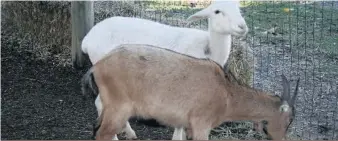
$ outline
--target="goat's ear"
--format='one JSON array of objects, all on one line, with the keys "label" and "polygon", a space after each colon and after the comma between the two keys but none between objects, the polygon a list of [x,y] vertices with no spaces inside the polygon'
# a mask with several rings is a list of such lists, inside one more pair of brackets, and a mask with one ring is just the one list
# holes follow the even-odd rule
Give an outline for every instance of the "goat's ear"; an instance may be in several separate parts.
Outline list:
[{"label": "goat's ear", "polygon": [[284,74],[281,75],[282,79],[283,89],[282,98],[281,96],[282,101],[286,101],[289,102],[290,96],[290,84],[289,82],[284,75]]},{"label": "goat's ear", "polygon": [[292,107],[294,105],[296,97],[298,93],[298,88],[300,79],[299,77],[296,83],[296,86],[293,97],[290,99],[289,103]]},{"label": "goat's ear", "polygon": [[212,8],[208,7],[204,9],[200,11],[199,11],[196,13],[188,17],[187,20],[189,23],[195,21],[208,18],[210,14],[211,10],[211,9]]}]

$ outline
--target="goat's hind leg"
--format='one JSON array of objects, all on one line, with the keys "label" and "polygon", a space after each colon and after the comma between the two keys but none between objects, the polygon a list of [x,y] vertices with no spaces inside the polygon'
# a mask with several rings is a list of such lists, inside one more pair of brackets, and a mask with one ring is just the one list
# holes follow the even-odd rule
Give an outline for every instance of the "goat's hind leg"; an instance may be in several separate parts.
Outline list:
[{"label": "goat's hind leg", "polygon": [[101,118],[101,124],[96,135],[96,140],[111,140],[111,137],[114,136],[113,140],[117,138],[116,134],[121,132],[126,125],[125,123],[128,123],[128,120],[130,116],[127,111],[126,108],[113,108],[111,109],[103,109],[103,113],[99,116],[103,116],[99,118]]},{"label": "goat's hind leg", "polygon": [[[98,116],[100,116],[102,112],[102,102],[100,96],[100,94],[98,94],[97,98],[95,100],[95,104],[98,114]],[[119,140],[117,136],[117,134],[115,134],[112,139],[113,140]]]},{"label": "goat's hind leg", "polygon": [[[126,138],[129,139],[137,139],[136,133],[135,132],[131,127],[128,121],[127,120],[126,125],[123,129],[123,130],[121,131],[126,133]],[[99,116],[101,115],[102,109],[102,105],[101,100],[99,95],[98,95],[95,101],[95,105],[97,109],[98,115]],[[113,140],[119,140],[117,136],[117,134],[115,134],[112,139]]]},{"label": "goat's hind leg", "polygon": [[106,116],[102,118],[101,126],[98,130],[96,136],[96,140],[111,140],[112,135],[114,136],[113,140],[118,140],[117,137],[117,132],[118,134],[123,127],[123,122],[127,122],[119,119],[113,119],[112,117]]}]

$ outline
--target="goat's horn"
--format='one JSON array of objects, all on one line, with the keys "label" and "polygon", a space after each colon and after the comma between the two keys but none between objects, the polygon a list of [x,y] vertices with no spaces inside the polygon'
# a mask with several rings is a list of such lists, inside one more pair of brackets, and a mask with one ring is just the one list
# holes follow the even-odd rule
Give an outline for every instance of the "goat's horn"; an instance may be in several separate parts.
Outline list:
[{"label": "goat's horn", "polygon": [[[283,73],[281,76],[282,77],[283,89],[282,97],[281,97],[283,101],[288,101],[289,102],[290,94],[290,83],[289,82],[284,75]],[[287,103],[289,104],[291,103]]]},{"label": "goat's horn", "polygon": [[291,103],[289,104],[293,106],[297,95],[298,93],[298,89],[300,78],[298,78],[296,85],[296,86],[293,97],[291,99],[289,103]]}]

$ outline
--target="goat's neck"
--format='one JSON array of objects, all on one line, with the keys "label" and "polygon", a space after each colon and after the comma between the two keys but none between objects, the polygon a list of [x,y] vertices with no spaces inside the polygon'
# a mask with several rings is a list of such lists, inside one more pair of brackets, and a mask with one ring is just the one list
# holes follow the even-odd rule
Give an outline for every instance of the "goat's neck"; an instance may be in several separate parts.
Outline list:
[{"label": "goat's neck", "polygon": [[209,42],[210,55],[209,53],[210,60],[211,59],[216,62],[223,67],[229,57],[231,49],[231,39],[232,39],[230,34],[218,34],[220,33],[210,31]]},{"label": "goat's neck", "polygon": [[230,112],[226,114],[226,118],[230,118],[232,120],[244,120],[259,121],[266,120],[273,117],[278,111],[280,103],[281,105],[280,98],[260,92],[253,90],[255,89],[238,87],[239,88],[233,88],[237,90],[231,91],[232,95],[233,95],[231,100],[229,102],[230,104],[228,109],[226,109]]}]

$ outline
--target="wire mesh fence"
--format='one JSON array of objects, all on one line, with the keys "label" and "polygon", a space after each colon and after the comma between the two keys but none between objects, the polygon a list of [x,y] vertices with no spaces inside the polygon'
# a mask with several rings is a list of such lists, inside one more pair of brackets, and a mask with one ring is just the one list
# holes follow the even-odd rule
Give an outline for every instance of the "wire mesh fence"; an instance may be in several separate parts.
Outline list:
[{"label": "wire mesh fence", "polygon": [[[282,87],[280,75],[285,74],[293,83],[299,76],[301,80],[299,94],[296,105],[296,118],[289,132],[289,139],[296,139],[309,140],[318,139],[322,140],[329,139],[338,139],[338,89],[338,82],[337,78],[338,72],[338,2],[334,1],[312,1],[308,2],[296,1],[242,1],[242,13],[245,18],[250,30],[246,40],[253,52],[252,60],[254,60],[252,80],[252,86],[276,94],[280,95]],[[117,16],[135,17],[153,20],[158,22],[175,26],[186,27],[186,18],[210,4],[210,1],[196,1],[196,5],[188,2],[190,1],[131,1],[95,2],[95,22],[98,22],[108,17]],[[252,124],[247,122],[236,122],[232,124],[228,123],[214,130],[211,139],[264,139],[265,136],[252,130]],[[207,19],[190,24],[189,27],[207,30]]]}]

